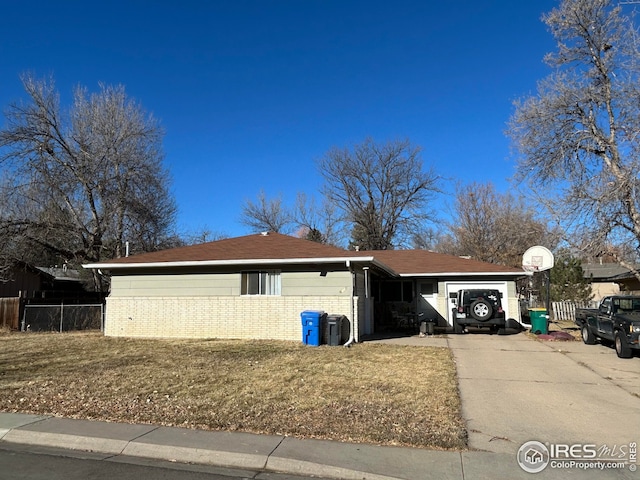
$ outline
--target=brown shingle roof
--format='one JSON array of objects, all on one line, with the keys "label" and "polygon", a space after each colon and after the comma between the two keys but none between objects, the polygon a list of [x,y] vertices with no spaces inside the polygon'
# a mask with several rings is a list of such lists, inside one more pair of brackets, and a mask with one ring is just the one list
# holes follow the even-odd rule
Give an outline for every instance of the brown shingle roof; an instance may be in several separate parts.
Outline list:
[{"label": "brown shingle roof", "polygon": [[150,264],[175,264],[197,262],[221,262],[230,263],[256,260],[281,261],[300,259],[322,259],[373,258],[384,266],[401,275],[417,274],[460,273],[476,273],[519,274],[521,270],[424,250],[396,250],[356,252],[276,233],[257,234],[154,252],[140,254],[85,266],[89,268],[111,268],[128,265],[139,266]]},{"label": "brown shingle roof", "polygon": [[425,250],[385,250],[383,251],[374,251],[362,252],[372,256],[377,260],[388,266],[400,275],[417,274],[456,273],[523,273],[522,269],[517,269],[466,258],[433,252]]},{"label": "brown shingle roof", "polygon": [[344,257],[352,256],[351,252],[335,247],[276,233],[271,232],[266,235],[258,234],[226,239],[195,245],[139,254],[112,260],[103,263],[114,264],[120,264],[196,262],[209,261],[260,260],[294,259]]}]

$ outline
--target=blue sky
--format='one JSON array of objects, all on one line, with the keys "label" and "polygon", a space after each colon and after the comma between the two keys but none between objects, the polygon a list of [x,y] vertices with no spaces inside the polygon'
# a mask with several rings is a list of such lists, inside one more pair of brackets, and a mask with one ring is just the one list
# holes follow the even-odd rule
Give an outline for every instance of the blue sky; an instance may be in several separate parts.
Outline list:
[{"label": "blue sky", "polygon": [[[64,102],[78,83],[96,91],[99,82],[125,85],[128,94],[159,119],[166,132],[164,141],[165,161],[173,176],[173,191],[179,206],[178,227],[182,232],[208,230],[233,236],[251,233],[238,222],[243,203],[264,190],[268,197],[280,196],[292,205],[297,192],[315,193],[322,185],[314,162],[333,146],[352,146],[369,136],[380,142],[405,138],[422,147],[422,160],[451,181],[442,183],[442,188],[451,195],[455,182],[493,182],[501,193],[507,191],[514,166],[504,131],[515,99],[535,92],[536,82],[550,73],[542,61],[544,54],[554,49],[554,41],[539,17],[559,4],[550,0],[367,1],[329,0],[119,1],[101,2],[64,1],[3,1],[0,23],[0,107],[24,96],[18,75],[28,70],[39,76],[53,75]],[[434,203],[434,210],[443,212],[453,197],[444,195]]]}]

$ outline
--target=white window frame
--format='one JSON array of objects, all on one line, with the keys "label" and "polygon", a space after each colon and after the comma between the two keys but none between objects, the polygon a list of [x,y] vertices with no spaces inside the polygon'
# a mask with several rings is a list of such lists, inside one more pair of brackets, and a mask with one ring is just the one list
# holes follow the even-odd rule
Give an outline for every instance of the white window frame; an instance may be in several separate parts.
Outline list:
[{"label": "white window frame", "polygon": [[281,295],[281,270],[261,270],[259,271],[249,271],[241,272],[241,295],[246,296],[277,296]]}]

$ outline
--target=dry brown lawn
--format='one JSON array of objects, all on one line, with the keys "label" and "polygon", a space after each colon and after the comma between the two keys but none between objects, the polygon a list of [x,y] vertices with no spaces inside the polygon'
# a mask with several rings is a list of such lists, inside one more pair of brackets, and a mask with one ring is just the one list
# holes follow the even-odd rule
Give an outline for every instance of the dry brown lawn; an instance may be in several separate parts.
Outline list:
[{"label": "dry brown lawn", "polygon": [[466,449],[466,429],[461,418],[455,366],[450,352],[447,348],[407,347],[364,343],[348,348],[323,346],[312,347],[292,342],[200,340],[156,340],[113,338],[94,333],[42,334],[0,334],[0,411],[44,414],[64,417],[218,430],[239,431],[390,445],[399,445],[441,449]]}]

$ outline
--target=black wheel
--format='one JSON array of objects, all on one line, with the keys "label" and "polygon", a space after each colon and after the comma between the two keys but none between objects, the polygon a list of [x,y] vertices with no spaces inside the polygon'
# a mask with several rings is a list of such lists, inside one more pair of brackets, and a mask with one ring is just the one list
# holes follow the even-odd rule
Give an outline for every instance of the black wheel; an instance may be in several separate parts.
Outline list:
[{"label": "black wheel", "polygon": [[487,300],[479,299],[471,304],[470,311],[472,317],[479,321],[485,321],[492,317],[493,310],[492,306]]},{"label": "black wheel", "polygon": [[619,358],[632,358],[632,351],[629,345],[625,334],[618,330],[615,334],[615,349],[617,354]]},{"label": "black wheel", "polygon": [[595,337],[592,332],[588,325],[586,323],[582,325],[581,332],[582,339],[585,344],[591,345],[595,344],[596,340]]}]

